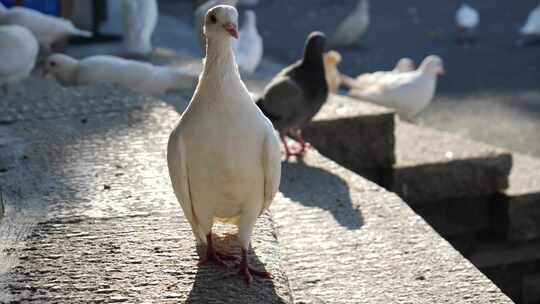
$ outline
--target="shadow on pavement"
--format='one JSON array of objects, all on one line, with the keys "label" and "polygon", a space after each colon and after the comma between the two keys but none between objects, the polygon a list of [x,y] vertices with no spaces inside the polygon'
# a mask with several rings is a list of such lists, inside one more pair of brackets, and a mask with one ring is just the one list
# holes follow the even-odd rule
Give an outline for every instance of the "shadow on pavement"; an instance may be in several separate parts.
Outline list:
[{"label": "shadow on pavement", "polygon": [[309,207],[316,207],[330,211],[339,224],[350,229],[359,229],[364,223],[363,217],[360,210],[353,207],[348,186],[346,182],[340,177],[320,168],[308,166],[301,161],[297,163],[289,162],[284,162],[282,166],[282,179],[280,189],[284,196]]}]

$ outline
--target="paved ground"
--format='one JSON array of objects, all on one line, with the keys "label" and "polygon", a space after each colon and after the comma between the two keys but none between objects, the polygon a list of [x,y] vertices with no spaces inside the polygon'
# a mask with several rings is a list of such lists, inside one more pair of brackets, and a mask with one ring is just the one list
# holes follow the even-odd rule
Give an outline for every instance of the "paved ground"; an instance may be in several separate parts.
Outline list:
[{"label": "paved ground", "polygon": [[[353,75],[364,72],[391,68],[400,57],[407,56],[417,61],[432,53],[441,55],[445,62],[447,75],[440,79],[437,96],[431,106],[418,119],[419,123],[460,134],[464,136],[525,153],[540,156],[540,136],[536,130],[540,129],[540,64],[539,47],[519,48],[515,46],[517,31],[524,21],[529,11],[537,5],[537,0],[512,1],[498,0],[486,1],[474,0],[468,2],[479,10],[481,17],[479,43],[467,49],[453,44],[455,28],[453,18],[455,10],[461,3],[457,1],[404,1],[378,0],[371,2],[372,24],[360,47],[341,49],[344,59],[341,68],[343,72]],[[352,9],[356,0],[299,0],[291,1],[261,0],[255,10],[258,14],[259,29],[265,40],[265,55],[284,63],[294,61],[300,54],[305,37],[311,30],[321,30],[331,35],[339,21]],[[160,0],[162,12],[186,20],[190,19],[191,1]]]}]

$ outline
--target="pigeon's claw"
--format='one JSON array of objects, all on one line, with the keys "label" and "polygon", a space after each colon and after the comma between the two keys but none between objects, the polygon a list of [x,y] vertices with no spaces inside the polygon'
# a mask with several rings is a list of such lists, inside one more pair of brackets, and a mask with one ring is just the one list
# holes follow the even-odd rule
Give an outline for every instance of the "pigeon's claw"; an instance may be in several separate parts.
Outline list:
[{"label": "pigeon's claw", "polygon": [[198,261],[198,265],[204,265],[202,264],[213,263],[222,266],[226,266],[225,262],[223,261],[228,260],[232,260],[236,261],[239,260],[239,257],[234,255],[227,254],[217,251],[214,246],[212,240],[211,233],[206,236],[207,240],[207,251],[205,256],[201,258],[199,262]]},{"label": "pigeon's claw", "polygon": [[310,146],[303,138],[300,130],[296,130],[292,132],[293,139],[294,138],[300,145],[300,150],[295,154],[303,154],[307,148],[310,148]]},{"label": "pigeon's claw", "polygon": [[241,262],[236,265],[238,269],[238,274],[244,276],[244,280],[248,286],[252,283],[253,279],[253,276],[257,276],[265,278],[272,278],[272,276],[270,272],[258,270],[252,267],[249,263],[247,257],[247,249],[242,249],[242,258]]}]

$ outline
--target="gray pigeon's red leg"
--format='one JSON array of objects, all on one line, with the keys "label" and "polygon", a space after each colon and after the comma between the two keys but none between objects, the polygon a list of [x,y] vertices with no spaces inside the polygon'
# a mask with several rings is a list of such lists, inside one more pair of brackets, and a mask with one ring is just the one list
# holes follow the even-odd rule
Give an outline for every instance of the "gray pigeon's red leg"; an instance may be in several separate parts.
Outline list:
[{"label": "gray pigeon's red leg", "polygon": [[287,161],[290,156],[294,155],[290,150],[287,144],[286,140],[285,135],[280,134],[280,138],[284,146],[285,151],[286,155],[286,159]]},{"label": "gray pigeon's red leg", "polygon": [[302,138],[300,130],[293,130],[295,131],[291,132],[294,139],[299,142],[300,146],[301,146],[300,150],[294,153],[295,155],[302,154],[304,153],[307,147],[309,147],[309,144]]},{"label": "gray pigeon's red leg", "polygon": [[212,262],[218,265],[225,266],[224,260],[233,260],[237,261],[239,258],[236,256],[228,254],[222,253],[216,250],[213,244],[211,233],[210,233],[206,235],[207,243],[207,249],[206,256],[202,257],[198,263],[198,265],[206,264],[207,263]]},{"label": "gray pigeon's red leg", "polygon": [[242,248],[241,263],[237,264],[238,270],[238,274],[243,275],[247,285],[249,286],[253,280],[253,275],[262,277],[267,278],[271,278],[272,276],[270,272],[257,270],[250,265],[248,259],[248,249]]}]

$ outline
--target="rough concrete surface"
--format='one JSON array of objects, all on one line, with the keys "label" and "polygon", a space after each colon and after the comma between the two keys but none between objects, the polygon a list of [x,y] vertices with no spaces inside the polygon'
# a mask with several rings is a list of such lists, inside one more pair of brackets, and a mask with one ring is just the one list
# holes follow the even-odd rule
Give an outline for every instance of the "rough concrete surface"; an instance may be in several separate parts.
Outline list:
[{"label": "rough concrete surface", "polygon": [[278,229],[278,237],[285,261],[285,265],[296,303],[512,303],[492,283],[436,233],[397,196],[362,178],[312,151],[300,162],[284,163],[284,174],[281,188],[282,196],[270,207]]},{"label": "rough concrete surface", "polygon": [[[291,303],[287,278],[281,266],[281,260],[272,222],[267,213],[259,220],[253,238],[254,252],[251,256],[256,265],[273,272],[273,280],[256,279],[249,289],[239,277],[226,277],[234,268],[226,269],[214,266],[196,267],[197,253],[192,234],[170,187],[165,158],[165,148],[168,135],[179,115],[172,107],[153,98],[143,97],[108,86],[62,90],[55,86],[58,94],[42,95],[41,105],[31,98],[19,98],[20,105],[9,104],[18,120],[11,120],[13,112],[0,114],[2,121],[12,121],[0,130],[0,147],[13,152],[1,155],[1,162],[9,165],[0,175],[2,191],[7,198],[6,215],[0,226],[0,302],[36,302],[55,303],[112,302],[199,303]],[[235,238],[227,228],[218,225],[219,245],[230,251],[239,251]],[[45,117],[29,109],[39,106],[52,112]],[[93,99],[87,96],[92,92],[100,97]]]},{"label": "rough concrete surface", "polygon": [[394,113],[388,109],[362,102],[341,95],[330,95],[327,102],[309,125],[303,129],[304,136],[319,152],[346,167],[373,181],[380,182],[384,174],[383,170],[392,166],[394,162]]},{"label": "rough concrete surface", "polygon": [[417,126],[397,120],[395,133],[396,139],[396,162],[394,166],[393,175],[385,184],[388,188],[397,193],[410,204],[423,203],[431,203],[452,198],[475,197],[494,194],[508,187],[508,178],[512,164],[512,157],[510,152],[504,150],[468,140],[443,132]]},{"label": "rough concrete surface", "polygon": [[534,239],[540,237],[540,160],[520,154],[513,153],[514,163],[510,177],[510,183],[509,187],[506,191],[507,198],[506,205],[503,212],[508,225],[507,238],[512,241],[524,241]]}]

